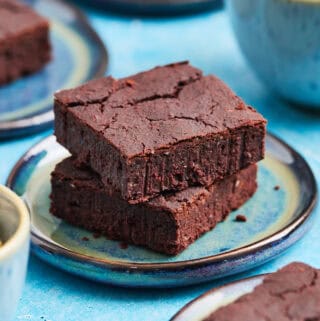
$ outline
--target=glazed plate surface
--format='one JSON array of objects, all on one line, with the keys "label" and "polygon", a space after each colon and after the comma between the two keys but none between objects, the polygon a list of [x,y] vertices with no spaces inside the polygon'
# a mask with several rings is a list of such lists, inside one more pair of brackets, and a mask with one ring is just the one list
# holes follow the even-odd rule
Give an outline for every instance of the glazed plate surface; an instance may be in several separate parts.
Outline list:
[{"label": "glazed plate surface", "polygon": [[23,0],[42,15],[48,18],[50,23],[50,35],[53,53],[52,61],[41,71],[0,87],[0,138],[4,138],[31,133],[44,128],[52,124],[54,117],[52,109],[53,105],[53,93],[60,89],[74,87],[90,79],[101,76],[105,73],[107,64],[107,53],[101,41],[88,23],[85,17],[75,8],[59,0]]},{"label": "glazed plate surface", "polygon": [[231,283],[227,285],[211,290],[200,296],[183,307],[170,321],[201,321],[220,308],[229,304],[233,302],[242,296],[249,293],[253,291],[256,286],[260,285],[263,281],[265,275],[258,276]]},{"label": "glazed plate surface", "polygon": [[[12,171],[7,183],[17,194],[22,196],[30,208],[32,217],[32,248],[34,253],[46,261],[69,272],[77,274],[90,279],[123,286],[148,287],[171,287],[199,283],[248,270],[279,255],[303,236],[310,226],[312,221],[311,211],[316,199],[316,187],[313,175],[309,167],[301,157],[287,145],[269,134],[267,140],[267,157],[259,166],[258,180],[259,188],[253,198],[237,211],[231,214],[225,222],[221,223],[212,231],[207,233],[178,256],[170,257],[131,245],[125,249],[119,242],[107,240],[103,238],[94,238],[92,234],[86,231],[69,225],[49,214],[50,174],[58,162],[69,155],[67,151],[57,143],[54,136],[50,136],[30,149],[21,159]],[[235,222],[236,214],[244,214],[247,218],[247,223]]]},{"label": "glazed plate surface", "polygon": [[87,3],[89,5],[94,5],[100,8],[104,8],[113,10],[128,14],[155,15],[168,15],[191,14],[202,11],[221,8],[223,0],[82,0],[83,3]]}]

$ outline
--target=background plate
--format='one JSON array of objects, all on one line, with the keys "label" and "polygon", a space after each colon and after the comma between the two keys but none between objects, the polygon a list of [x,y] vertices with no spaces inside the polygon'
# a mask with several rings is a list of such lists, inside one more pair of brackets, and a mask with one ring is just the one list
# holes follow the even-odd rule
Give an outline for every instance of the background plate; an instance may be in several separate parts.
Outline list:
[{"label": "background plate", "polygon": [[85,17],[75,8],[59,0],[23,0],[42,15],[50,19],[51,31],[51,39],[53,50],[53,60],[41,71],[6,85],[0,87],[0,138],[4,138],[31,133],[44,128],[52,124],[54,117],[52,110],[53,94],[56,90],[73,87],[95,77],[102,76],[105,72],[107,64],[107,53],[103,44],[97,35],[89,25]]},{"label": "background plate", "polygon": [[[259,189],[252,199],[211,232],[207,233],[178,256],[170,257],[134,246],[122,249],[118,242],[107,240],[103,238],[95,239],[92,234],[81,229],[71,226],[52,216],[49,212],[50,174],[56,163],[68,155],[67,151],[58,144],[52,136],[39,143],[25,154],[12,171],[7,183],[17,194],[23,196],[31,211],[32,221],[32,248],[35,254],[51,264],[70,272],[95,280],[124,286],[159,287],[177,286],[197,283],[248,270],[277,256],[302,237],[310,226],[310,212],[314,205],[316,197],[316,187],[312,172],[301,156],[275,137],[267,135],[267,158],[260,164],[258,177]],[[235,222],[236,213],[244,213],[249,220],[245,223]],[[281,186],[279,190],[273,189],[277,185]]]},{"label": "background plate", "polygon": [[258,276],[231,283],[227,285],[211,290],[200,296],[183,307],[170,321],[201,321],[217,310],[221,307],[229,304],[233,302],[242,296],[251,292],[255,289],[254,288],[262,283],[265,275]]},{"label": "background plate", "polygon": [[223,0],[81,0],[82,3],[85,3],[91,6],[93,5],[100,8],[104,8],[122,13],[131,14],[149,15],[158,16],[169,15],[190,14],[207,10],[222,8]]}]

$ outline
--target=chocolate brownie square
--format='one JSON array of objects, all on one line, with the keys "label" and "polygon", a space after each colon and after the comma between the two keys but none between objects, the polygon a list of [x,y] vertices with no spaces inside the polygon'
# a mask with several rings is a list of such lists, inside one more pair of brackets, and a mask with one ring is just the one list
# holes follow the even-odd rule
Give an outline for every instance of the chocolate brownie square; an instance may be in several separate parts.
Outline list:
[{"label": "chocolate brownie square", "polygon": [[110,77],[94,80],[77,88],[56,93],[55,98],[55,132],[58,141],[68,149],[77,158],[78,162],[87,164],[101,176],[102,182],[106,185],[111,184],[116,190],[120,191],[123,198],[133,203],[143,202],[161,193],[183,190],[192,186],[208,186],[264,158],[265,120],[261,115],[242,101],[221,81],[213,76],[203,76],[201,71],[191,66],[186,61],[152,69],[127,78],[117,80]]},{"label": "chocolate brownie square", "polygon": [[252,293],[243,296],[234,302],[226,306],[221,308],[205,319],[205,321],[268,321],[272,320],[283,321],[303,321],[320,320],[320,285],[319,270],[313,268],[303,263],[293,263],[278,271],[265,277],[263,283],[254,289]]},{"label": "chocolate brownie square", "polygon": [[49,38],[49,26],[48,21],[40,16],[30,8],[21,2],[14,0],[0,0],[0,85],[7,83],[25,75],[36,72],[44,66],[51,58],[51,52]]},{"label": "chocolate brownie square", "polygon": [[51,213],[71,224],[102,234],[111,239],[137,245],[144,246],[156,251],[171,255],[180,253],[204,233],[214,228],[216,224],[224,220],[231,211],[239,207],[251,197],[256,189],[256,165],[252,165],[236,174],[216,183],[209,187],[192,187],[179,192],[159,196],[147,202],[136,204],[130,204],[122,198],[120,193],[115,191],[111,185],[107,186],[102,183],[99,176],[90,169],[79,169],[73,163],[72,159],[68,158],[57,165],[52,175]]}]

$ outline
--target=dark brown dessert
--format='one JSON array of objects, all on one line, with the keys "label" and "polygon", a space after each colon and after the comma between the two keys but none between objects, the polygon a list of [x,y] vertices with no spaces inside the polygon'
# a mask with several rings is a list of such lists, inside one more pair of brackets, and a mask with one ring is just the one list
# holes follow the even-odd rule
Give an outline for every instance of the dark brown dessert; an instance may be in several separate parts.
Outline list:
[{"label": "dark brown dessert", "polygon": [[204,320],[206,321],[269,321],[273,320],[280,321],[320,321],[320,285],[319,270],[313,268],[302,263],[293,263],[274,273],[269,275],[264,278],[263,284],[259,285],[253,292],[242,297],[233,303],[221,308]]},{"label": "dark brown dessert", "polygon": [[240,214],[236,216],[236,221],[239,222],[247,222],[247,217],[244,215]]},{"label": "dark brown dessert", "polygon": [[203,76],[201,71],[184,62],[153,69],[130,77],[118,80],[109,77],[96,80],[74,89],[61,91],[55,95],[55,133],[59,142],[67,148],[76,157],[78,162],[86,164],[98,173],[106,186],[112,185],[114,189],[121,192],[122,197],[132,203],[143,202],[162,193],[183,190],[192,186],[210,186],[216,181],[236,173],[240,170],[262,159],[264,155],[265,119],[252,108],[248,106],[221,81],[213,76]]},{"label": "dark brown dessert", "polygon": [[48,21],[40,16],[30,8],[18,1],[14,0],[0,0],[0,85],[7,83],[20,77],[37,71],[43,67],[51,58],[51,53],[49,39],[49,26]]},{"label": "dark brown dessert", "polygon": [[223,221],[230,212],[239,207],[252,196],[256,189],[256,175],[257,169],[256,165],[252,165],[236,174],[216,183],[209,187],[191,187],[186,190],[170,194],[161,195],[147,202],[138,204],[130,204],[122,198],[120,193],[115,191],[111,185],[104,185],[97,174],[89,169],[80,169],[75,166],[70,157],[56,166],[55,170],[52,174],[51,212],[56,216],[72,224],[106,236],[111,239],[122,241],[126,243],[144,246],[159,252],[172,255],[178,254],[204,233],[210,230],[219,222]]}]

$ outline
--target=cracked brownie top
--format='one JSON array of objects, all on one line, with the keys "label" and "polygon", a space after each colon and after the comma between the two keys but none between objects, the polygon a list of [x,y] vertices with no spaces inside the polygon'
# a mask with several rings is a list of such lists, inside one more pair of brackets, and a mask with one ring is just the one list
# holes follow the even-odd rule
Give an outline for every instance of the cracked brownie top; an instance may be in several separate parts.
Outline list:
[{"label": "cracked brownie top", "polygon": [[186,61],[153,69],[130,77],[117,80],[111,77],[94,80],[80,87],[56,93],[55,100],[77,118],[81,122],[103,135],[109,142],[129,158],[138,155],[152,153],[156,150],[165,148],[178,142],[210,134],[221,134],[241,126],[260,124],[265,122],[264,118],[252,108],[248,106],[238,97],[221,81],[213,76],[203,76],[201,71],[191,66]]}]

